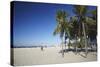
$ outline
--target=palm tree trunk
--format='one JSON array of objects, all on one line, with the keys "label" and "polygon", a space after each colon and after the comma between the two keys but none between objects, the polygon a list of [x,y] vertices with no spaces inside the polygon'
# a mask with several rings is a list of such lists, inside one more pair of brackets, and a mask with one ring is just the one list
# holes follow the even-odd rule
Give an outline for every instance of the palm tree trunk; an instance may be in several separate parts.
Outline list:
[{"label": "palm tree trunk", "polygon": [[65,37],[65,43],[64,41],[65,47],[65,52],[66,50],[66,33],[64,37]]},{"label": "palm tree trunk", "polygon": [[77,36],[75,34],[75,39],[76,37],[75,42],[76,40],[75,45],[75,49],[76,53],[74,54],[77,54]]},{"label": "palm tree trunk", "polygon": [[68,50],[70,50],[70,45],[71,47],[70,43],[71,45],[70,38],[70,34],[68,29],[67,27],[67,31],[69,40],[68,46]]},{"label": "palm tree trunk", "polygon": [[64,53],[63,46],[63,37],[61,38],[62,42],[62,57],[64,57]]},{"label": "palm tree trunk", "polygon": [[82,23],[83,31],[85,42],[85,54],[87,58],[88,49],[87,48],[87,40],[86,36],[85,27],[84,23]]},{"label": "palm tree trunk", "polygon": [[66,40],[65,42],[65,52],[66,50]]},{"label": "palm tree trunk", "polygon": [[68,51],[70,49],[69,42],[68,43]]}]

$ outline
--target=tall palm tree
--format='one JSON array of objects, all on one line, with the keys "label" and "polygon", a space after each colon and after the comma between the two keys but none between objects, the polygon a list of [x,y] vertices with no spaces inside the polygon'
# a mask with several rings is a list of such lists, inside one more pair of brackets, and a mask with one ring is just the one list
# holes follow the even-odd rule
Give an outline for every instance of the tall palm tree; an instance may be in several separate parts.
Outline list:
[{"label": "tall palm tree", "polygon": [[[88,18],[86,19],[90,22],[87,23],[87,32],[86,30],[89,40],[91,40],[95,39],[97,42],[96,38],[97,40],[96,35],[97,37],[97,7],[96,9],[89,11],[90,15],[89,17],[92,19],[88,19]],[[94,45],[97,47],[97,44]],[[89,45],[91,46],[91,44]],[[92,22],[92,23],[91,24],[91,22]],[[91,49],[92,49],[93,48],[91,48]]]},{"label": "tall palm tree", "polygon": [[66,48],[66,40],[69,39],[68,48],[69,50],[71,45],[70,39],[71,40],[70,30],[72,26],[71,26],[70,22],[67,21],[64,25],[65,25],[65,50]]},{"label": "tall palm tree", "polygon": [[97,32],[97,7],[96,9],[91,11],[92,17],[94,21],[95,21],[93,25],[94,31],[94,35],[96,38]]},{"label": "tall palm tree", "polygon": [[[79,28],[78,27],[79,25],[77,21],[79,19],[75,16],[72,16],[70,19],[71,27],[71,31],[70,35],[71,35],[74,40],[75,38],[75,42],[76,41],[74,45],[73,45],[76,52],[77,55],[77,48],[78,44],[77,46],[78,42],[77,44],[78,31]],[[74,33],[73,34],[73,32],[74,32]]]},{"label": "tall palm tree", "polygon": [[62,10],[58,10],[56,14],[56,18],[57,24],[55,31],[53,33],[54,35],[59,34],[60,34],[61,42],[62,40],[62,56],[64,56],[64,52],[63,49],[64,43],[63,45],[64,41],[63,43],[63,38],[65,35],[65,27],[67,14],[66,12]]},{"label": "tall palm tree", "polygon": [[[73,10],[77,17],[78,17],[79,29],[79,37],[82,42],[82,34],[84,36],[83,39],[84,37],[85,47],[85,53],[87,57],[88,48],[87,50],[87,40],[86,35],[86,31],[85,27],[86,29],[85,25],[86,21],[85,20],[87,19],[85,19],[87,16],[88,11],[88,7],[86,6],[80,5],[76,5],[75,7],[74,5],[74,10]],[[81,32],[81,30],[82,30],[82,31]]]}]

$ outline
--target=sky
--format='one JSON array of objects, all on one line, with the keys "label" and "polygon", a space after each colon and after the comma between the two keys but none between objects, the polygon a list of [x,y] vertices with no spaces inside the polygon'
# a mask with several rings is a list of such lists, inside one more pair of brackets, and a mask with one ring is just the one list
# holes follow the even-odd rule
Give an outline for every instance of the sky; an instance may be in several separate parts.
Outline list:
[{"label": "sky", "polygon": [[[73,10],[73,5],[55,4],[40,3],[28,2],[20,2],[16,1],[18,2],[14,2],[13,17],[13,30],[14,44],[12,45],[17,46],[22,46],[23,43],[25,47],[26,44],[26,46],[31,44],[32,45],[39,45],[41,43],[48,43],[45,45],[49,45],[58,44],[61,42],[59,35],[55,36],[53,34],[54,30],[56,27],[56,14],[57,10],[62,10],[66,11],[69,15],[69,17],[73,16],[75,15],[72,10]],[[91,10],[93,10],[97,7],[91,6],[88,8]]]}]

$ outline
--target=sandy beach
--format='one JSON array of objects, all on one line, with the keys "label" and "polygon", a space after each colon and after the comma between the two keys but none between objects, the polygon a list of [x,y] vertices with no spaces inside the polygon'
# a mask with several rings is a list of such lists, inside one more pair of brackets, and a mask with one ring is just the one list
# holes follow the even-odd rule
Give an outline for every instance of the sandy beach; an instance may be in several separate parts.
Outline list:
[{"label": "sandy beach", "polygon": [[41,51],[41,49],[39,47],[37,48],[12,48],[14,51],[14,65],[16,66],[31,65],[36,65],[49,64],[53,64],[64,63],[68,63],[81,62],[96,61],[97,60],[97,56],[96,52],[89,52],[86,59],[84,56],[85,54],[82,52],[81,52],[76,55],[75,54],[75,53],[71,51],[64,54],[64,57],[62,57],[62,54],[60,52],[61,48],[57,47],[48,47],[43,49],[45,50]]}]

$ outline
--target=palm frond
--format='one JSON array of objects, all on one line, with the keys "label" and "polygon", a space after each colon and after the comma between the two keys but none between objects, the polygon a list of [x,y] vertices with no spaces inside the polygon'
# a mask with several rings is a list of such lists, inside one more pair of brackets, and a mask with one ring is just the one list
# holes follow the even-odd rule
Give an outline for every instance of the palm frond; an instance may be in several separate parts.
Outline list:
[{"label": "palm frond", "polygon": [[89,17],[85,17],[85,22],[90,25],[96,25],[96,20],[93,20],[93,19]]}]

